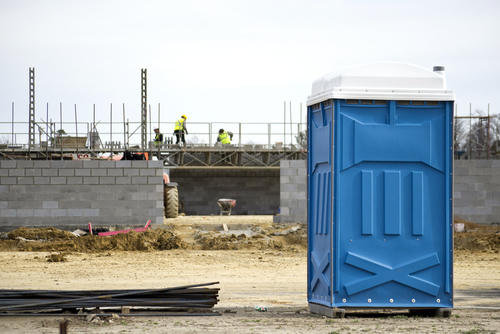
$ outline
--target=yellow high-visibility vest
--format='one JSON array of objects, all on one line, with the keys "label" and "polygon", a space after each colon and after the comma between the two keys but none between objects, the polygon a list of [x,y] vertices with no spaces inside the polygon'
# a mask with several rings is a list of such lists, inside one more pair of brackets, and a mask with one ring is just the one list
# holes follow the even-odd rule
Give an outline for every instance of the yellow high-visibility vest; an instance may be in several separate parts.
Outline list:
[{"label": "yellow high-visibility vest", "polygon": [[180,130],[182,131],[184,129],[183,124],[185,120],[184,118],[180,118],[180,119],[176,121],[175,126],[174,132],[175,131]]},{"label": "yellow high-visibility vest", "polygon": [[218,135],[219,141],[223,144],[230,144],[231,142],[227,131],[222,132],[224,133]]}]

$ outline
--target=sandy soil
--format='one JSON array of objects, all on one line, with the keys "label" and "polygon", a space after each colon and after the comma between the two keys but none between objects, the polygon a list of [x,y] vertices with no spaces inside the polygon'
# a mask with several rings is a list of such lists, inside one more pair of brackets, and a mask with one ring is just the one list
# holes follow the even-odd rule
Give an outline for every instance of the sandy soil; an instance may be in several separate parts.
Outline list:
[{"label": "sandy soil", "polygon": [[[29,317],[0,316],[0,333],[58,333],[60,321],[69,320],[68,333],[163,333],[167,332],[190,333],[356,333],[360,332],[381,333],[500,333],[500,236],[498,227],[484,227],[467,223],[465,232],[456,234],[454,267],[455,283],[455,307],[451,318],[416,317],[402,311],[348,312],[345,319],[330,319],[307,312],[306,282],[307,258],[304,229],[298,224],[287,225],[273,224],[271,216],[197,216],[165,220],[164,224],[150,232],[125,234],[114,237],[83,236],[79,237],[54,229],[48,231],[18,230],[0,241],[0,256],[2,289],[87,290],[160,288],[218,281],[220,301],[213,310],[220,312],[222,316],[184,316],[180,317],[108,316],[92,320],[71,315],[54,317]],[[269,312],[258,312],[254,310],[255,305],[268,306]],[[26,241],[19,238],[47,241]]]}]

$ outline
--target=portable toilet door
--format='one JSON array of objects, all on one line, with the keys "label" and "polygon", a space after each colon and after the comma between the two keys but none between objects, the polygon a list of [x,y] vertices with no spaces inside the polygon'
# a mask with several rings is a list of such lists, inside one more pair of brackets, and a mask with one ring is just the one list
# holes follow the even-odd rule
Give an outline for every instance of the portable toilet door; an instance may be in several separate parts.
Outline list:
[{"label": "portable toilet door", "polygon": [[453,271],[452,185],[453,157],[452,137],[454,92],[446,88],[444,68],[436,67],[432,71],[413,65],[401,63],[377,63],[358,66],[339,75],[329,74],[315,81],[308,103],[308,299],[310,311],[329,316],[342,316],[347,308],[403,308],[413,310],[434,309],[449,316],[453,301],[452,279]]}]

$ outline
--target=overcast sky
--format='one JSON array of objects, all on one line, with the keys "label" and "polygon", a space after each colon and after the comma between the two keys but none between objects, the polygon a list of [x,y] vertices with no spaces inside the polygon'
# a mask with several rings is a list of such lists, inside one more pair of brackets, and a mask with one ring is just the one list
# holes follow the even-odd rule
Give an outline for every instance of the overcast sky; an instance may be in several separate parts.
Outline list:
[{"label": "overcast sky", "polygon": [[113,118],[121,122],[123,102],[126,108],[126,117],[133,121],[140,121],[141,68],[148,68],[148,103],[152,105],[153,119],[157,119],[157,107],[161,103],[161,121],[174,121],[185,113],[190,122],[228,121],[235,122],[283,122],[283,101],[291,101],[294,121],[298,121],[301,102],[305,119],[307,97],[314,79],[333,71],[342,71],[359,64],[382,61],[407,62],[430,69],[435,65],[446,66],[448,88],[455,90],[459,114],[468,114],[469,106],[487,111],[488,102],[492,114],[499,113],[500,69],[500,0],[460,1],[422,0],[418,1],[384,0],[321,1],[317,0],[177,0],[119,0],[113,1],[0,0],[0,115],[3,122],[11,122],[12,101],[15,103],[15,121],[28,121],[29,89],[29,67],[35,67],[36,99],[36,120],[46,117],[46,106],[49,102],[49,118],[59,119],[59,102],[63,103],[65,121],[74,120],[74,104],[78,104],[78,121],[92,121],[92,104],[96,104],[98,120],[109,121],[110,102],[114,109]]}]

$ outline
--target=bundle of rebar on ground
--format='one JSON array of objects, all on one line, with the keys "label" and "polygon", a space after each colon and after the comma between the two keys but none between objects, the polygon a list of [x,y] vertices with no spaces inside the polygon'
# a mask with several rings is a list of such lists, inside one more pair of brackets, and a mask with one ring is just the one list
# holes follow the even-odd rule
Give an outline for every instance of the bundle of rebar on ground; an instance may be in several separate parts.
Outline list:
[{"label": "bundle of rebar on ground", "polygon": [[8,312],[29,311],[66,310],[101,308],[138,307],[143,308],[180,309],[211,308],[218,302],[218,294],[219,288],[206,288],[219,282],[208,283],[159,289],[123,290],[84,290],[76,291],[54,290],[0,290],[0,313]]}]

